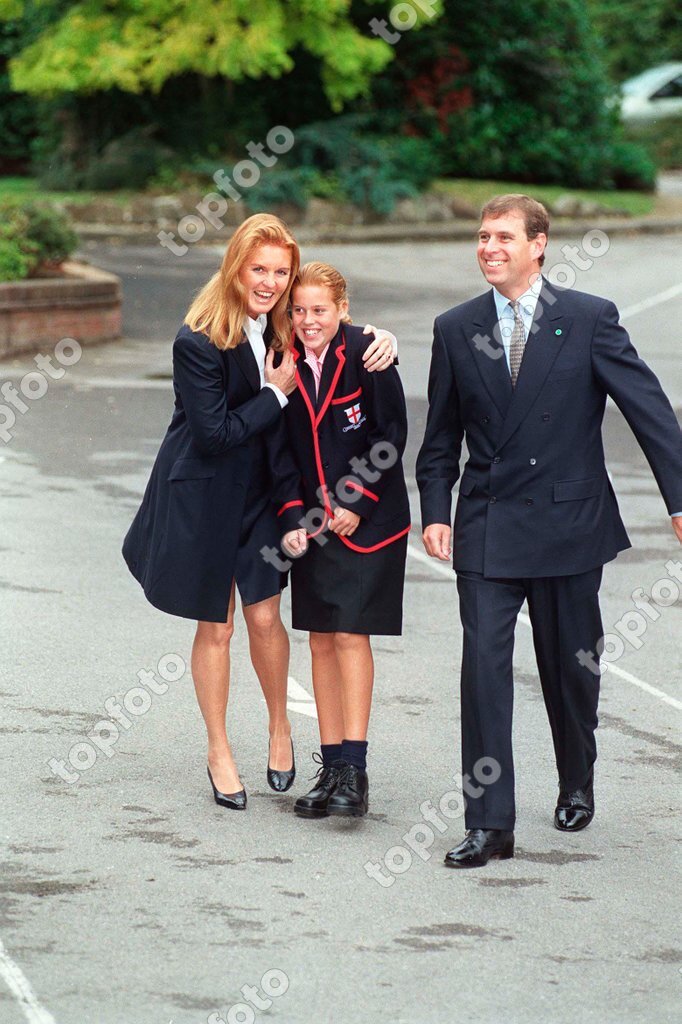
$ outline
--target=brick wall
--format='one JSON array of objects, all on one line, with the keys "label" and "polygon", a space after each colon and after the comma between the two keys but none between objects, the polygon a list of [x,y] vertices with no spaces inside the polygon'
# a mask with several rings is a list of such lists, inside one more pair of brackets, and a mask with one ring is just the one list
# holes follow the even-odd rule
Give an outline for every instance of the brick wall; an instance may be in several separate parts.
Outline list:
[{"label": "brick wall", "polygon": [[19,353],[53,348],[64,337],[74,338],[82,345],[117,340],[121,337],[121,281],[116,276],[86,265],[71,262],[63,264],[61,276],[4,283],[0,283],[0,359]]}]

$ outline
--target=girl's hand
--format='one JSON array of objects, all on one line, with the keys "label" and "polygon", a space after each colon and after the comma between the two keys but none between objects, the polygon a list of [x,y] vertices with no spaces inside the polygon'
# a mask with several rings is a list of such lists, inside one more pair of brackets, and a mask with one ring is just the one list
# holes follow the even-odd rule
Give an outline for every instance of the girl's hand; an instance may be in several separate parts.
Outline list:
[{"label": "girl's hand", "polygon": [[394,335],[387,331],[378,329],[369,324],[364,327],[364,334],[375,334],[375,339],[370,344],[363,355],[364,368],[369,372],[382,371],[391,366],[394,361],[397,350],[397,341]]},{"label": "girl's hand", "polygon": [[282,547],[285,553],[295,558],[302,556],[307,551],[307,539],[305,529],[298,529],[287,532],[282,539]]},{"label": "girl's hand", "polygon": [[281,391],[286,395],[291,394],[296,387],[295,366],[295,362],[291,351],[289,350],[284,353],[281,363],[278,368],[274,368],[274,351],[271,347],[267,354],[264,372],[265,381],[276,386]]},{"label": "girl's hand", "polygon": [[339,536],[343,536],[350,537],[356,530],[361,520],[360,516],[350,510],[342,508],[334,508],[334,518],[329,520],[329,530]]}]

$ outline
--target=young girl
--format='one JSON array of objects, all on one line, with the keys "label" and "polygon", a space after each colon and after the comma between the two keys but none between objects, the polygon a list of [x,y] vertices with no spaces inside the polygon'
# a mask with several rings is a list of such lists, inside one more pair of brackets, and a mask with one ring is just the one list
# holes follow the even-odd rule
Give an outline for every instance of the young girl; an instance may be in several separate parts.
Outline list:
[{"label": "young girl", "polygon": [[277,484],[285,551],[299,557],[292,567],[292,626],[310,632],[313,682],[321,737],[321,766],[316,787],[294,804],[296,813],[306,818],[331,815],[363,816],[368,810],[367,739],[374,671],[369,634],[400,635],[402,626],[402,601],[407,542],[410,526],[408,498],[401,461],[407,434],[406,406],[401,384],[394,366],[379,374],[366,372],[362,359],[365,342],[361,329],[350,325],[346,282],[339,272],[325,263],[310,263],[301,268],[291,291],[297,389],[290,395],[284,418],[289,448],[301,479],[281,465]]}]

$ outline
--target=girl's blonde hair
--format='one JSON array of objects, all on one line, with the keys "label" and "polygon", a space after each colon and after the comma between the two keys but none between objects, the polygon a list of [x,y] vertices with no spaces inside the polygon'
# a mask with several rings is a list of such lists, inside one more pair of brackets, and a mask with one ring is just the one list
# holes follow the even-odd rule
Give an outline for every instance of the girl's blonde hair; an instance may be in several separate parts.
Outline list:
[{"label": "girl's blonde hair", "polygon": [[300,266],[300,250],[288,227],[278,217],[268,214],[257,214],[250,217],[239,226],[230,240],[219,270],[199,292],[190,306],[185,319],[191,330],[204,332],[215,346],[221,349],[231,349],[242,342],[244,321],[248,311],[247,293],[238,276],[240,271],[256,249],[264,244],[286,247],[291,253],[291,270],[288,285],[268,315],[268,319],[273,331],[272,347],[280,351],[289,347],[291,328],[288,311],[291,288]]},{"label": "girl's blonde hair", "polygon": [[[315,261],[307,263],[300,268],[292,286],[292,294],[294,288],[298,286],[319,286],[329,288],[334,302],[338,308],[343,302],[348,303],[349,299],[347,282],[340,272],[330,265],[325,263]],[[341,322],[352,324],[351,316],[347,313],[341,317]]]}]

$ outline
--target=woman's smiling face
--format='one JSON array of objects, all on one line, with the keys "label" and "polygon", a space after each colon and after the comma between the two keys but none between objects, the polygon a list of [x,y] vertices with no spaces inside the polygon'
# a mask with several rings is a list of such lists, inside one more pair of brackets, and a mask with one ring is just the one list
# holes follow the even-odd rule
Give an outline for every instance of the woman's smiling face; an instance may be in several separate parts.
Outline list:
[{"label": "woman's smiling face", "polygon": [[317,285],[299,285],[294,288],[292,295],[292,321],[296,335],[306,347],[317,353],[321,352],[337,333],[342,317],[346,315],[349,305],[344,302],[336,306],[330,287]]},{"label": "woman's smiling face", "polygon": [[254,250],[243,264],[238,275],[240,282],[246,290],[248,315],[254,319],[271,311],[288,285],[291,273],[291,253],[288,248],[275,245],[261,245]]}]

